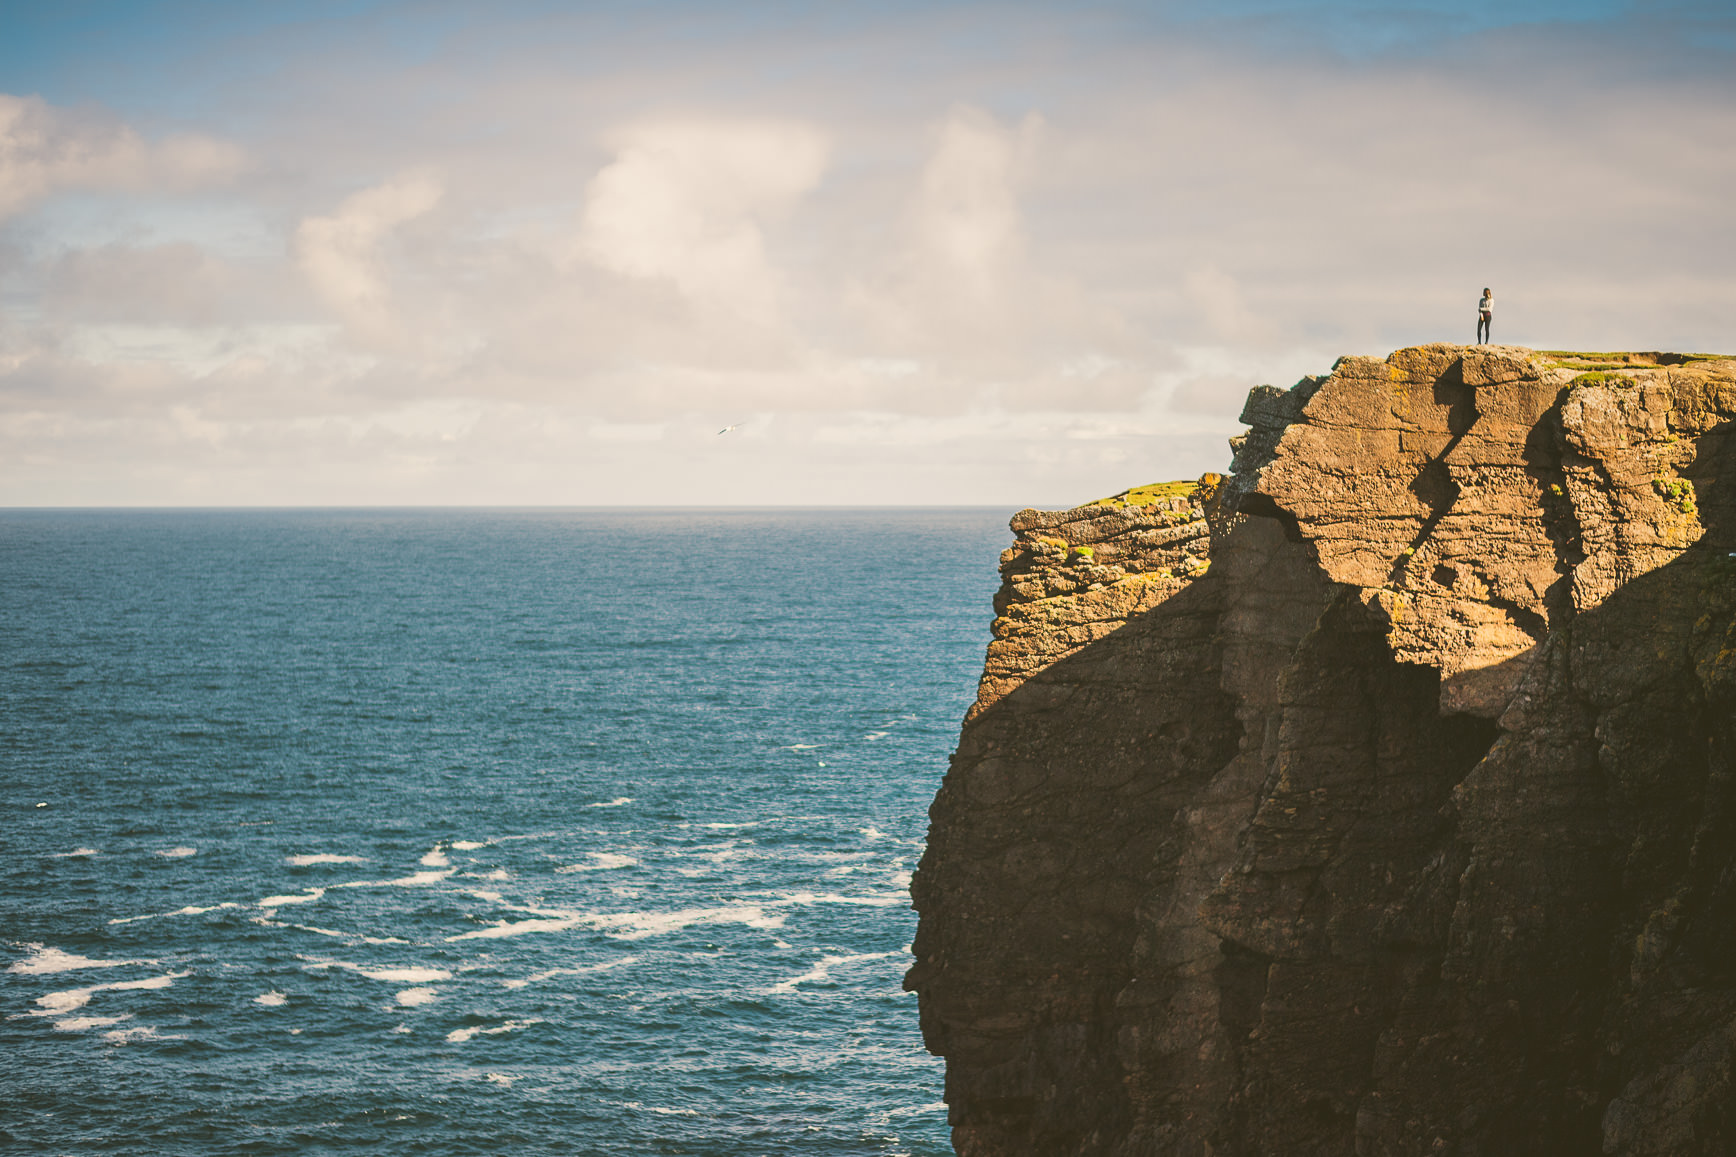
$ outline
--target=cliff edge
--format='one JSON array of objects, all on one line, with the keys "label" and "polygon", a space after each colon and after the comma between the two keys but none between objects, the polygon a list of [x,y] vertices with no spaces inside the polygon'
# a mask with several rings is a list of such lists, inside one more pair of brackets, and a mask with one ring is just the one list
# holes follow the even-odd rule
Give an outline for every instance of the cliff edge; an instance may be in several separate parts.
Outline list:
[{"label": "cliff edge", "polygon": [[1691,355],[1542,353],[1514,347],[1435,345],[1340,361],[1329,376],[1250,393],[1229,475],[1130,491],[1077,510],[1016,514],[982,686],[931,814],[929,846],[911,888],[921,920],[907,985],[919,992],[926,1044],[945,1059],[953,1139],[959,1154],[1288,1155],[1726,1154],[1736,1145],[1736,360]]}]

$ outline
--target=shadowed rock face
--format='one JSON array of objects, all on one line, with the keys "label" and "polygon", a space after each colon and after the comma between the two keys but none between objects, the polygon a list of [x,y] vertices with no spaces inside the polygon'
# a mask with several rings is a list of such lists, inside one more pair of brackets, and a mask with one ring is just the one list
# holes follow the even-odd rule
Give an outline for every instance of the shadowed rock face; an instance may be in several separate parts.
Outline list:
[{"label": "shadowed rock face", "polygon": [[1663,355],[1546,355],[1510,347],[1431,346],[1340,362],[1329,377],[1251,393],[1230,476],[1137,491],[1077,511],[1019,513],[980,694],[933,809],[929,846],[912,888],[921,919],[908,985],[920,993],[926,1043],[945,1058],[955,1144],[960,1154],[1287,1155],[1723,1154],[1736,1151],[1736,448],[1736,361]]}]

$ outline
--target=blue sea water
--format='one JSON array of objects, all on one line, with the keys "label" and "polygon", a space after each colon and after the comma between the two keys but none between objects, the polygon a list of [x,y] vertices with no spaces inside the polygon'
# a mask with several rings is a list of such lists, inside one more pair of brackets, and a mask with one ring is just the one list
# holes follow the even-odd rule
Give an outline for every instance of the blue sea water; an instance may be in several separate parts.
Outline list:
[{"label": "blue sea water", "polygon": [[914,998],[899,989],[915,924],[906,889],[924,837],[927,810],[981,667],[1005,511],[526,511],[0,511],[0,1147],[63,1154],[937,1154],[947,1152],[941,1062],[922,1051]]}]

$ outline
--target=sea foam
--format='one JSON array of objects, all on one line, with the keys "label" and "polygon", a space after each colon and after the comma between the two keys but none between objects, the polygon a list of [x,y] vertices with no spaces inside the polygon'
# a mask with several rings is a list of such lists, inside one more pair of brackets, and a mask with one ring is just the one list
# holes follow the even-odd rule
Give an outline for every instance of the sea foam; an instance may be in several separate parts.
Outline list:
[{"label": "sea foam", "polygon": [[871,953],[824,956],[807,972],[764,990],[769,994],[795,993],[798,986],[805,983],[831,983],[830,970],[835,966],[904,955],[900,952]]},{"label": "sea foam", "polygon": [[35,943],[28,943],[22,946],[31,951],[31,955],[25,959],[15,962],[7,968],[6,972],[30,975],[38,975],[93,968],[108,968],[132,965],[156,965],[158,961],[151,959],[129,959],[99,960],[68,953],[58,949]]},{"label": "sea foam", "polygon": [[500,1025],[492,1027],[477,1026],[457,1029],[447,1034],[446,1041],[453,1043],[463,1043],[479,1035],[495,1035],[507,1033],[534,1024],[543,1023],[541,1018],[518,1021],[508,1021]]},{"label": "sea foam", "polygon": [[324,896],[326,889],[322,888],[311,888],[301,894],[268,896],[257,901],[257,906],[263,909],[273,909],[284,906],[306,903],[317,901]]},{"label": "sea foam", "polygon": [[632,857],[614,853],[595,852],[589,853],[593,862],[559,867],[556,872],[562,874],[608,870],[637,865],[639,861]]},{"label": "sea foam", "polygon": [[670,912],[593,913],[553,913],[538,919],[502,923],[445,938],[449,942],[482,939],[497,939],[538,932],[556,932],[579,928],[596,929],[615,939],[632,940],[663,934],[696,925],[742,924],[757,929],[779,928],[783,925],[785,917],[768,913],[757,905],[686,909]]},{"label": "sea foam", "polygon": [[46,993],[36,998],[35,1002],[41,1009],[32,1015],[41,1016],[57,1016],[85,1006],[97,992],[128,990],[151,990],[171,987],[174,980],[186,977],[191,973],[183,971],[135,981],[117,982]]}]

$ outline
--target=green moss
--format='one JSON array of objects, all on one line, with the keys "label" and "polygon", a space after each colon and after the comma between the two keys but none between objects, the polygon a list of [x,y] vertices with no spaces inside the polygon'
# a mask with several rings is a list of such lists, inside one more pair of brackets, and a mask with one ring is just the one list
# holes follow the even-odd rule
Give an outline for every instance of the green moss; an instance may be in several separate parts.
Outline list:
[{"label": "green moss", "polygon": [[1074,548],[1074,552],[1080,557],[1089,562],[1094,559],[1094,549],[1090,546],[1080,546]]},{"label": "green moss", "polygon": [[1595,371],[1579,374],[1571,380],[1573,385],[1592,384],[1631,384],[1635,379],[1625,374],[1616,372]]},{"label": "green moss", "polygon": [[1685,364],[1696,361],[1725,360],[1729,355],[1700,353],[1680,354],[1655,351],[1619,351],[1597,352],[1561,350],[1543,350],[1537,352],[1543,357],[1551,359],[1553,365],[1563,368],[1597,371],[1631,368],[1651,368]]},{"label": "green moss", "polygon": [[1554,359],[1603,362],[1624,365],[1630,364],[1629,359],[1634,355],[1631,351],[1597,352],[1562,350],[1539,350],[1540,355]]},{"label": "green moss", "polygon": [[1653,478],[1653,485],[1656,492],[1684,515],[1694,515],[1697,511],[1696,493],[1692,482],[1686,479],[1668,479],[1661,476]]},{"label": "green moss", "polygon": [[1147,506],[1162,501],[1180,498],[1190,498],[1200,487],[1199,481],[1173,481],[1138,486],[1111,496],[1083,504],[1087,506]]}]

